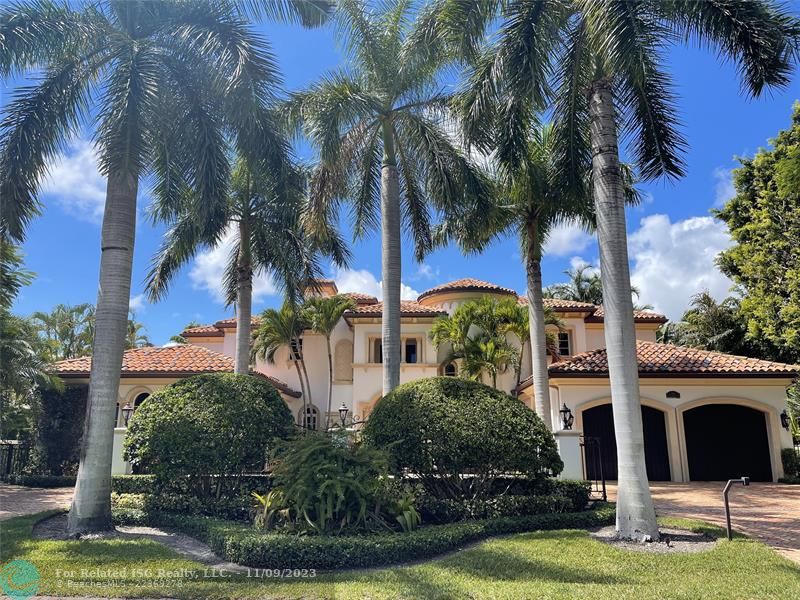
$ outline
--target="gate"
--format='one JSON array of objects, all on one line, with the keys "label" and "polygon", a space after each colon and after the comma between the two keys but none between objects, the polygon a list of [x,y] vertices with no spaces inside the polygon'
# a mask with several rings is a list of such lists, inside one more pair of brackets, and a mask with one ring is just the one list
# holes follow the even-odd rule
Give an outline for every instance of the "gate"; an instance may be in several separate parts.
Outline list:
[{"label": "gate", "polygon": [[590,500],[607,502],[607,498],[606,481],[603,469],[603,460],[601,440],[600,437],[581,435],[580,442],[582,457],[584,479],[590,482]]},{"label": "gate", "polygon": [[0,443],[0,477],[6,477],[13,474],[20,474],[27,462],[30,449],[30,445],[26,444],[12,443]]}]

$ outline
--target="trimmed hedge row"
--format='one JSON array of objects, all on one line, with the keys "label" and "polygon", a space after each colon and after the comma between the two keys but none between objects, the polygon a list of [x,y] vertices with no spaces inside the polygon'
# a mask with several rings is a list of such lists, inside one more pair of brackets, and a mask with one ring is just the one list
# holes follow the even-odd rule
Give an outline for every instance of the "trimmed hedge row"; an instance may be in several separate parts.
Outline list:
[{"label": "trimmed hedge row", "polygon": [[492,518],[536,515],[550,513],[566,513],[575,510],[571,500],[562,496],[536,496],[508,495],[494,497],[465,500],[439,499],[428,496],[424,496],[417,500],[416,504],[424,522],[441,524],[473,519],[487,519]]},{"label": "trimmed hedge row", "polygon": [[2,478],[2,481],[14,485],[38,488],[71,487],[75,486],[76,480],[76,476],[39,475],[11,474]]},{"label": "trimmed hedge row", "polygon": [[205,541],[217,555],[228,561],[251,567],[264,568],[308,569],[327,570],[376,567],[436,556],[490,536],[540,530],[567,529],[581,529],[612,524],[616,515],[614,505],[604,505],[590,511],[497,518],[423,527],[407,533],[374,534],[359,536],[301,536],[271,533],[260,533],[248,527],[212,518],[161,513],[148,516],[145,512],[132,509],[116,509],[113,515],[119,524],[144,524],[173,527],[189,535]]}]

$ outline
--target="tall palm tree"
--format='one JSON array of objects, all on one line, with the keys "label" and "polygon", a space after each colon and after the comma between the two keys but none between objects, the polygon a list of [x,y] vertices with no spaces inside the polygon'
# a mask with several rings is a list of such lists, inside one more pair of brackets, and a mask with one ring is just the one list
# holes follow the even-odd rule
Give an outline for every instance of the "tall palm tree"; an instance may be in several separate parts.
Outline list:
[{"label": "tall palm tree", "polygon": [[429,224],[432,210],[447,212],[454,205],[480,198],[487,192],[487,182],[453,140],[450,116],[445,110],[450,99],[438,82],[445,55],[431,51],[431,45],[419,35],[410,19],[414,12],[410,2],[399,2],[380,13],[369,11],[361,0],[340,0],[335,18],[349,57],[347,68],[327,75],[308,90],[294,95],[289,106],[293,121],[300,125],[319,151],[319,164],[313,176],[311,189],[312,213],[326,223],[344,200],[353,200],[354,231],[357,236],[380,226],[382,245],[382,293],[383,394],[399,385],[401,349],[400,345],[401,225],[408,225],[419,258],[431,248]]},{"label": "tall palm tree", "polygon": [[332,409],[333,372],[333,360],[331,344],[331,338],[335,328],[346,311],[354,307],[354,301],[346,296],[339,295],[330,297],[311,297],[304,304],[306,319],[310,326],[311,330],[325,336],[327,349],[329,378],[328,387],[326,419],[326,428],[330,426],[329,420]]},{"label": "tall palm tree", "polygon": [[128,349],[152,346],[152,344],[146,332],[146,326],[142,323],[136,321],[135,315],[132,311],[129,316],[126,337],[126,348]]},{"label": "tall palm tree", "polygon": [[[563,271],[568,277],[569,281],[565,283],[560,283],[550,286],[544,290],[545,297],[569,300],[599,305],[603,305],[603,288],[601,276],[591,265],[585,264]],[[652,305],[634,303],[634,310],[652,310]],[[639,290],[636,286],[630,285],[632,297],[639,298]],[[635,198],[633,203],[638,203],[638,196],[634,189]]]},{"label": "tall palm tree", "polygon": [[58,304],[49,311],[35,311],[31,316],[32,322],[36,325],[46,344],[49,348],[49,358],[53,361],[85,356],[91,353],[93,327],[91,323],[94,317],[94,308],[89,302],[77,305]]},{"label": "tall palm tree", "polygon": [[40,210],[36,192],[49,162],[90,114],[96,124],[94,134],[101,172],[108,178],[102,231],[100,277],[86,425],[75,493],[69,517],[68,530],[73,533],[111,529],[110,492],[113,426],[127,322],[139,181],[144,174],[152,175],[154,196],[165,205],[174,205],[191,196],[202,228],[224,209],[229,169],[227,150],[229,141],[255,161],[262,161],[279,172],[287,168],[287,146],[276,133],[275,117],[267,108],[279,79],[261,38],[252,32],[234,2],[203,0],[190,2],[102,1],[76,5],[43,0],[6,4],[0,10],[0,77],[36,72],[37,84],[20,88],[6,108],[0,131],[0,232],[15,240],[23,239],[27,224]]},{"label": "tall palm tree", "polygon": [[[756,96],[768,87],[787,84],[800,32],[797,19],[773,0],[676,0],[671,2],[570,0],[495,0],[477,3],[442,0],[422,15],[428,36],[441,37],[474,63],[464,104],[465,132],[469,138],[485,142],[489,124],[500,122],[503,127],[497,155],[516,161],[524,151],[524,134],[551,97],[563,193],[583,195],[586,182],[582,174],[591,169],[590,183],[594,197],[605,306],[605,331],[619,465],[618,534],[624,538],[659,537],[646,475],[626,231],[624,194],[619,161],[618,117],[629,135],[632,157],[643,179],[683,175],[681,155],[686,143],[677,128],[672,81],[663,66],[665,49],[671,44],[693,41],[710,46],[737,65],[745,90]],[[489,48],[480,47],[486,30],[499,16],[501,22]]]},{"label": "tall palm tree", "polygon": [[237,328],[236,333],[235,373],[249,373],[251,352],[252,289],[254,273],[267,273],[278,287],[298,301],[300,292],[320,273],[319,254],[327,255],[338,266],[344,266],[349,253],[336,233],[320,241],[312,239],[303,229],[301,221],[304,205],[304,188],[300,172],[277,173],[251,168],[244,159],[239,159],[232,174],[226,208],[204,232],[197,227],[197,215],[190,211],[181,212],[167,216],[172,225],[158,254],[154,259],[147,286],[151,298],[157,299],[166,294],[170,282],[179,269],[204,246],[213,246],[226,239],[229,231],[233,233],[232,248],[226,270],[227,303],[236,305]]},{"label": "tall palm tree", "polygon": [[279,310],[273,309],[267,309],[261,314],[259,324],[254,336],[252,351],[252,357],[266,360],[271,364],[275,364],[276,353],[284,347],[288,349],[289,358],[295,367],[301,388],[303,403],[302,410],[303,428],[305,424],[305,420],[307,404],[311,402],[310,387],[305,369],[301,344],[301,337],[308,324],[303,315],[296,304],[286,301]]}]

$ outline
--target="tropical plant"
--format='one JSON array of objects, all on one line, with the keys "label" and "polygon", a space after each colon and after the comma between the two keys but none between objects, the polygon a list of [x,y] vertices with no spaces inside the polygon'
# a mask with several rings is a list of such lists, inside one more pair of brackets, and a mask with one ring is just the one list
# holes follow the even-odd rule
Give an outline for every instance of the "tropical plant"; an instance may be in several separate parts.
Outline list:
[{"label": "tropical plant", "polygon": [[19,247],[9,242],[4,236],[0,236],[0,309],[10,310],[15,300],[22,288],[32,283],[35,276],[31,271],[25,269],[23,257]]},{"label": "tropical plant", "polygon": [[[337,266],[344,266],[348,252],[336,233],[329,235],[320,243],[313,239],[302,229],[301,218],[305,202],[303,176],[295,169],[283,174],[250,166],[240,157],[232,174],[226,209],[215,216],[215,221],[203,230],[197,226],[197,215],[180,207],[176,213],[160,211],[160,217],[172,223],[148,277],[148,290],[152,299],[165,296],[170,282],[181,268],[204,246],[213,247],[220,243],[231,243],[231,249],[225,275],[226,301],[236,305],[236,345],[234,372],[242,374],[250,372],[253,274],[266,273],[277,286],[294,301],[299,300],[299,295],[321,271],[319,263],[320,253],[329,256]],[[189,204],[186,208],[197,209],[196,205]]]},{"label": "tropical plant", "polygon": [[365,527],[371,521],[381,524],[381,508],[378,500],[381,481],[388,473],[388,458],[385,452],[360,445],[353,446],[333,435],[310,433],[285,444],[276,451],[273,473],[276,488],[283,496],[295,526],[319,534],[336,534],[347,528]]},{"label": "tropical plant", "polygon": [[[684,173],[681,155],[686,143],[678,130],[671,78],[662,65],[666,46],[693,40],[709,45],[737,65],[745,89],[756,96],[769,87],[787,84],[800,32],[797,19],[785,8],[769,0],[727,0],[656,2],[597,2],[593,0],[542,0],[465,3],[455,0],[441,0],[423,14],[427,36],[440,37],[473,63],[462,105],[465,136],[480,146],[491,148],[497,141],[496,155],[510,163],[519,162],[524,150],[525,133],[551,98],[559,168],[559,184],[565,196],[585,196],[586,172],[592,171],[588,183],[593,190],[604,295],[606,345],[609,350],[610,381],[619,461],[618,534],[623,538],[659,537],[646,475],[625,217],[624,187],[621,180],[617,121],[621,122],[631,142],[631,156],[640,176],[647,181],[661,176],[678,177]],[[480,47],[489,24],[498,31],[488,46]],[[502,133],[493,139],[497,126]]]},{"label": "tropical plant", "polygon": [[771,359],[795,363],[800,362],[800,192],[800,103],[796,103],[790,127],[780,132],[771,142],[771,148],[759,150],[754,157],[740,159],[741,166],[733,172],[736,194],[722,209],[713,211],[714,215],[726,224],[734,244],[719,255],[718,263],[722,271],[737,284],[741,293],[740,309],[749,342]]},{"label": "tropical plant", "polygon": [[[3,4],[0,14],[0,77],[37,73],[37,84],[20,88],[5,110],[0,133],[0,232],[14,240],[23,240],[27,224],[39,212],[38,189],[48,163],[91,114],[100,169],[108,181],[102,231],[100,272],[89,401],[81,462],[68,525],[69,533],[111,529],[110,490],[114,410],[126,332],[139,183],[144,174],[152,176],[154,197],[165,207],[188,201],[197,204],[198,228],[206,228],[224,208],[230,167],[227,152],[230,145],[255,163],[281,173],[287,168],[288,150],[269,105],[279,80],[271,57],[234,2],[203,0],[188,2],[100,1],[76,5],[45,0]],[[287,1],[266,10],[274,14],[293,11],[298,3]],[[252,7],[268,4],[254,0],[245,3]]]},{"label": "tropical plant", "polygon": [[93,328],[94,308],[89,302],[77,305],[58,304],[49,311],[36,311],[31,316],[31,320],[35,324],[47,347],[50,360],[55,361],[89,355],[91,350]]},{"label": "tropical plant", "polygon": [[323,297],[317,296],[309,298],[304,305],[305,318],[309,325],[311,330],[325,336],[328,359],[328,372],[329,376],[327,400],[326,423],[326,429],[330,427],[330,417],[332,409],[333,375],[333,358],[331,344],[331,338],[334,330],[346,311],[354,307],[355,303],[350,298],[340,295],[330,297]]},{"label": "tropical plant", "polygon": [[410,474],[423,485],[428,492],[438,498],[475,498],[486,495],[498,478],[513,472],[535,481],[548,471],[557,474],[563,467],[553,437],[539,417],[519,400],[480,383],[452,377],[438,377],[419,380],[401,385],[377,403],[362,432],[364,444],[388,451],[395,472]]},{"label": "tropical plant", "polygon": [[752,349],[746,338],[746,320],[741,316],[739,299],[731,296],[717,302],[707,290],[691,296],[690,305],[680,321],[671,328],[668,343],[739,355],[753,355]]},{"label": "tropical plant", "polygon": [[298,306],[290,302],[285,302],[280,310],[268,309],[261,314],[259,324],[254,336],[252,351],[253,357],[265,360],[271,364],[275,364],[276,353],[280,350],[287,347],[290,362],[294,363],[302,393],[302,426],[305,431],[305,423],[307,405],[312,402],[310,384],[303,356],[302,343],[302,334],[309,326],[303,313]]},{"label": "tropical plant", "polygon": [[254,520],[254,524],[257,529],[266,530],[270,530],[274,528],[276,524],[276,520],[280,517],[288,520],[288,511],[286,499],[281,490],[274,489],[262,495],[254,491],[250,493],[257,503],[257,513]]},{"label": "tropical plant", "polygon": [[585,264],[563,271],[568,278],[568,282],[555,284],[547,287],[544,291],[545,297],[588,303],[596,305],[603,305],[603,293],[602,282],[599,274],[592,265]]},{"label": "tropical plant", "polygon": [[132,311],[129,315],[127,332],[126,337],[126,348],[130,349],[143,347],[152,346],[149,338],[145,332],[146,328],[144,324],[136,321],[135,319],[135,315]]},{"label": "tropical plant", "polygon": [[432,248],[430,225],[433,210],[445,213],[464,202],[476,202],[486,195],[490,186],[452,137],[452,116],[446,110],[450,98],[437,81],[446,56],[433,50],[427,39],[420,37],[411,20],[415,9],[410,2],[386,3],[380,12],[370,11],[362,0],[341,0],[337,5],[336,21],[350,61],[346,68],[329,74],[308,90],[293,95],[288,107],[294,122],[299,124],[319,151],[319,161],[311,180],[311,223],[329,223],[344,201],[352,201],[356,237],[380,226],[382,245],[382,293],[383,393],[387,393],[399,384],[401,349],[400,344],[401,240],[402,224],[408,225],[419,258]]},{"label": "tropical plant", "polygon": [[224,485],[234,479],[244,473],[262,471],[275,441],[288,438],[294,431],[290,411],[277,390],[264,377],[227,373],[218,373],[193,376],[178,381],[152,394],[136,410],[130,420],[124,446],[124,456],[134,465],[155,475],[161,486],[167,486],[178,480],[187,480],[200,496],[222,496]]}]

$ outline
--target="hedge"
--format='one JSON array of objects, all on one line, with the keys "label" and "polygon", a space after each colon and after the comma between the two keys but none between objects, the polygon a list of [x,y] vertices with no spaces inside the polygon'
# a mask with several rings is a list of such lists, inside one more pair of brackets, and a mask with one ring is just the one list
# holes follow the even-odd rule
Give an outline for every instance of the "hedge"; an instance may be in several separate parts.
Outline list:
[{"label": "hedge", "polygon": [[76,483],[76,476],[46,475],[36,475],[10,474],[1,479],[10,484],[28,487],[41,488],[68,487],[74,487]]},{"label": "hedge", "polygon": [[326,570],[376,567],[433,557],[491,536],[539,530],[568,529],[582,529],[613,524],[615,517],[615,508],[611,505],[604,505],[590,511],[497,518],[428,526],[406,533],[391,533],[356,536],[305,536],[271,533],[260,533],[249,527],[208,517],[160,513],[152,515],[133,509],[116,509],[113,516],[118,523],[172,527],[208,543],[212,550],[224,560],[255,568],[309,569]]}]

